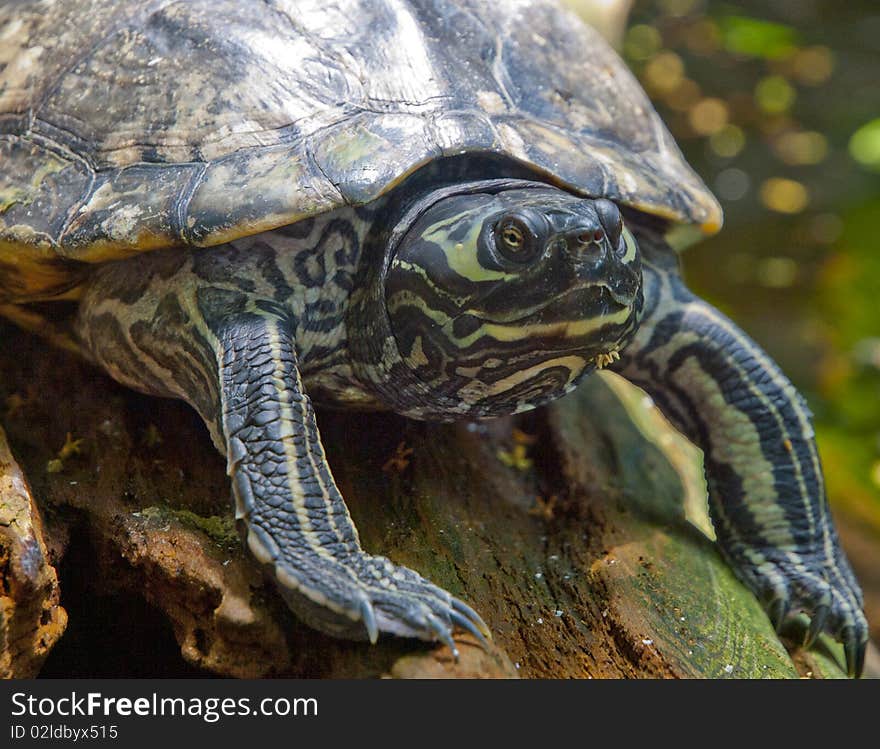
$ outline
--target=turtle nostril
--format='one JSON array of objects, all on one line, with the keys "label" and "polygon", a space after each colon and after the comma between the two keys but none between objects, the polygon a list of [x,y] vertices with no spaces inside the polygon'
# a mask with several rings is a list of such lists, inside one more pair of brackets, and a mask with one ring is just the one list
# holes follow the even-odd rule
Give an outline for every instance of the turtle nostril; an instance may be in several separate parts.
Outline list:
[{"label": "turtle nostril", "polygon": [[579,232],[575,238],[577,243],[583,247],[592,243],[600,243],[606,234],[600,229],[596,230],[588,230]]}]

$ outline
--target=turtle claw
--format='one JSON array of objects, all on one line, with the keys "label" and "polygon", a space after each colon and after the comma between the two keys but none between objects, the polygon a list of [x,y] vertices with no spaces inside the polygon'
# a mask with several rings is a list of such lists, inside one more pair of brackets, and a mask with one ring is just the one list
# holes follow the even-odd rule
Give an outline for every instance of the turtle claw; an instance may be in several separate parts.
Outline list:
[{"label": "turtle claw", "polygon": [[[457,599],[453,598],[451,602],[453,609],[464,617],[465,623],[463,624],[454,620],[458,626],[469,631],[477,637],[484,646],[488,646],[486,640],[491,640],[492,636],[491,632],[482,618],[473,609],[463,602]],[[475,627],[479,631],[475,631],[471,627]]]},{"label": "turtle claw", "polygon": [[864,672],[864,668],[867,648],[867,642],[862,642],[857,647],[854,662],[855,667],[853,673],[853,678],[861,678]]},{"label": "turtle claw", "polygon": [[374,609],[370,600],[365,595],[361,601],[361,616],[365,627],[367,631],[368,638],[371,644],[375,644],[378,641],[379,631]]},{"label": "turtle claw", "polygon": [[466,604],[454,598],[447,592],[429,582],[412,570],[394,564],[386,558],[364,555],[348,562],[348,569],[356,572],[358,587],[351,591],[352,608],[360,612],[360,617],[370,642],[375,643],[382,633],[431,641],[440,641],[449,647],[457,663],[460,653],[453,638],[454,627],[474,636],[484,648],[488,646],[488,629],[481,617]]},{"label": "turtle claw", "polygon": [[853,678],[860,678],[863,672],[867,646],[867,641],[857,641],[853,629],[847,628],[844,634],[844,651],[848,675]]},{"label": "turtle claw", "polygon": [[429,615],[427,620],[434,632],[438,637],[451,651],[454,661],[458,664],[460,655],[450,630],[433,615]]},{"label": "turtle claw", "polygon": [[775,632],[779,633],[786,618],[790,610],[790,606],[786,598],[775,598],[770,604],[767,609],[767,614],[773,627]]},{"label": "turtle claw", "polygon": [[808,631],[806,633],[803,642],[803,647],[808,648],[812,646],[818,637],[824,630],[831,611],[830,605],[823,604],[818,606],[813,614]]},{"label": "turtle claw", "polygon": [[454,610],[450,614],[450,618],[453,624],[460,629],[468,632],[478,640],[484,649],[488,649],[488,643],[486,638],[478,627],[475,621],[462,615]]}]

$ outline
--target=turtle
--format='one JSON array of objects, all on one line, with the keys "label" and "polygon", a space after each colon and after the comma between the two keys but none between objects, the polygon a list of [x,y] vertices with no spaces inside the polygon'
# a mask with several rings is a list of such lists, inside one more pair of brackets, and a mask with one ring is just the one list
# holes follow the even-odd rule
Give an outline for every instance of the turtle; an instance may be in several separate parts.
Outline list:
[{"label": "turtle", "polygon": [[488,419],[534,409],[573,390],[590,373],[607,367],[645,390],[675,427],[702,449],[717,547],[732,570],[762,603],[777,631],[790,612],[808,614],[807,646],[823,631],[842,642],[850,675],[861,674],[868,639],[861,592],[832,524],[808,406],[777,365],[734,323],[687,288],[668,232],[694,225],[710,235],[722,226],[721,206],[686,161],[634,76],[601,35],[552,0],[71,0],[6,0],[0,7],[0,308],[5,316],[82,353],[120,382],[148,394],[182,399],[196,409],[228,465],[235,517],[246,549],[268,572],[288,606],[305,624],[338,637],[376,641],[381,634],[448,643],[457,628],[485,641],[492,635],[477,612],[414,571],[363,550],[321,443],[313,404],[388,410],[416,420]]}]

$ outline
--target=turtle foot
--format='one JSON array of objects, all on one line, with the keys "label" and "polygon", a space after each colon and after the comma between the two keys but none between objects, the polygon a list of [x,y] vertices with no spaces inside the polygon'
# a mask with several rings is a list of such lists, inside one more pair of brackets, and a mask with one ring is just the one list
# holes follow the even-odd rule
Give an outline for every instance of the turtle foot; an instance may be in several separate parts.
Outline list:
[{"label": "turtle foot", "polygon": [[789,616],[803,612],[811,619],[803,641],[803,647],[811,647],[821,633],[826,633],[843,645],[847,671],[851,677],[859,677],[863,670],[868,637],[868,624],[862,609],[862,594],[846,561],[839,554],[833,565],[822,559],[813,561],[793,553],[776,551],[763,563],[753,567],[735,566],[737,572],[763,603],[768,616],[777,632],[781,630]]},{"label": "turtle foot", "polygon": [[367,639],[375,644],[381,634],[443,642],[448,646],[457,661],[458,651],[452,636],[455,629],[469,633],[486,648],[491,637],[490,631],[481,617],[466,604],[409,569],[396,565],[384,557],[357,554],[343,559],[299,560],[290,559],[275,567],[275,577],[282,595],[293,610],[310,625],[331,635],[355,639]]},{"label": "turtle foot", "polygon": [[385,557],[365,556],[355,566],[361,583],[361,602],[362,619],[370,641],[375,642],[381,633],[432,641],[440,641],[447,645],[457,660],[459,654],[451,634],[455,628],[469,633],[485,646],[492,635],[482,618],[466,604],[407,568],[395,565]]}]

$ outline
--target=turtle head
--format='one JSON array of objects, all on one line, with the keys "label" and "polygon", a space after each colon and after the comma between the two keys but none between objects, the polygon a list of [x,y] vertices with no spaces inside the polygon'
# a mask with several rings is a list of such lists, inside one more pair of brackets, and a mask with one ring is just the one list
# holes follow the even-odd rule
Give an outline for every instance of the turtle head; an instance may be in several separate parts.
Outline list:
[{"label": "turtle head", "polygon": [[415,208],[385,263],[384,301],[391,330],[400,358],[423,386],[421,410],[432,417],[493,416],[526,410],[572,390],[584,373],[611,362],[636,329],[641,306],[641,269],[637,245],[612,201],[580,198],[562,190],[535,183],[492,183],[457,192],[442,190]]}]

